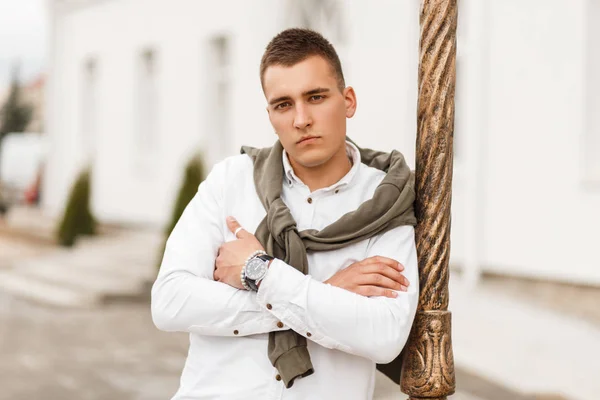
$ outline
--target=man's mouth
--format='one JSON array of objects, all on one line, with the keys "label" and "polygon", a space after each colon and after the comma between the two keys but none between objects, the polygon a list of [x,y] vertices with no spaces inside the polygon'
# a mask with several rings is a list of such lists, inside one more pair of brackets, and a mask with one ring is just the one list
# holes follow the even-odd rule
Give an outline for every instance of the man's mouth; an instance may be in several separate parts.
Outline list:
[{"label": "man's mouth", "polygon": [[297,142],[297,144],[301,144],[305,143],[307,144],[313,142],[320,137],[316,136],[307,136],[302,138]]}]

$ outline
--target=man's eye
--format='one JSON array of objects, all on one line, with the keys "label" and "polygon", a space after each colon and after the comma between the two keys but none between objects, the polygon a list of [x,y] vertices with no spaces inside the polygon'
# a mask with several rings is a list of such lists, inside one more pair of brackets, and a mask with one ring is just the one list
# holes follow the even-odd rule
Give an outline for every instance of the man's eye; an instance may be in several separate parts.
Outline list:
[{"label": "man's eye", "polygon": [[318,101],[323,99],[325,97],[321,95],[314,95],[310,97],[310,100],[313,101]]},{"label": "man's eye", "polygon": [[276,110],[281,110],[286,108],[290,106],[290,104],[289,102],[285,102],[277,105],[275,107]]}]

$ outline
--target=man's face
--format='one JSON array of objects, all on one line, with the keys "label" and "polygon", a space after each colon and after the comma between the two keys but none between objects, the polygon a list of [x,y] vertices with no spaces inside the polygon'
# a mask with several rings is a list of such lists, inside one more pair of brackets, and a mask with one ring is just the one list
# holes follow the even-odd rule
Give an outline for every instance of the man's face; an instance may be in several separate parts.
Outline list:
[{"label": "man's face", "polygon": [[325,164],[339,151],[345,151],[346,119],[353,116],[356,108],[356,99],[353,89],[349,87],[340,92],[334,70],[321,56],[312,56],[291,67],[272,65],[266,69],[263,79],[263,88],[268,104],[267,108],[270,121],[284,148],[291,159],[292,164],[297,163],[307,168],[315,167]]}]

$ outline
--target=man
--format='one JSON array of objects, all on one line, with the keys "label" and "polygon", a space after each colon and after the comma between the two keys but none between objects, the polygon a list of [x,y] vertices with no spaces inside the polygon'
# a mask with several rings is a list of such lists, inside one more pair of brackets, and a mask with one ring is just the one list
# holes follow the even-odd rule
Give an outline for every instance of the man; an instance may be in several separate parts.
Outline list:
[{"label": "man", "polygon": [[354,89],[345,86],[340,60],[331,44],[319,34],[306,29],[292,29],[281,32],[268,44],[261,63],[261,82],[267,102],[268,117],[279,139],[271,149],[243,148],[243,154],[218,162],[190,203],[169,238],[159,274],[152,291],[152,316],[159,330],[190,332],[190,347],[176,399],[372,399],[376,363],[388,363],[398,356],[408,336],[419,298],[413,212],[414,188],[411,173],[399,152],[388,154],[359,149],[346,138],[346,120],[354,115],[357,103]]}]

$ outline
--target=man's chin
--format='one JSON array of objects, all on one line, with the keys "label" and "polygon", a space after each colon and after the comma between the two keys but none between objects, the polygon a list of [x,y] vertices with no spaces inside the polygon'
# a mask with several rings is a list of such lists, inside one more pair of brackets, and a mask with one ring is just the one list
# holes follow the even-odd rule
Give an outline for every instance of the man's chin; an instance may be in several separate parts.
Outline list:
[{"label": "man's chin", "polygon": [[302,154],[294,158],[296,162],[305,168],[313,168],[318,167],[326,163],[326,161],[332,157],[328,157],[322,154]]}]

